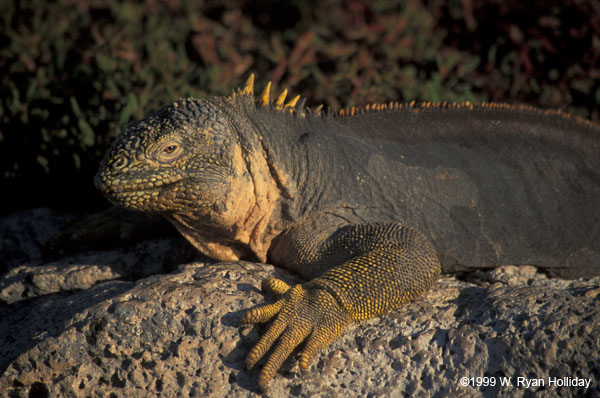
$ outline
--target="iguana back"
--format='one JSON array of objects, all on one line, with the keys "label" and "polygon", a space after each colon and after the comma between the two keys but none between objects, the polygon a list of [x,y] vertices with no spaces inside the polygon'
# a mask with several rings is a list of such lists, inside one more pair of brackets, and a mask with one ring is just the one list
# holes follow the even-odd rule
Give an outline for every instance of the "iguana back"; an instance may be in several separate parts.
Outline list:
[{"label": "iguana back", "polygon": [[[431,239],[444,270],[453,271],[510,264],[530,264],[543,268],[553,275],[576,277],[596,274],[600,259],[600,129],[592,123],[557,112],[502,105],[462,105],[445,106],[426,105],[367,111],[356,115],[317,116],[294,120],[287,129],[267,130],[265,141],[275,143],[270,151],[276,162],[290,165],[300,163],[295,157],[304,157],[304,175],[296,180],[311,179],[300,194],[313,213],[327,211],[352,222],[395,221],[417,228]],[[268,134],[285,136],[288,144]],[[318,203],[311,203],[308,198],[318,198]]]}]

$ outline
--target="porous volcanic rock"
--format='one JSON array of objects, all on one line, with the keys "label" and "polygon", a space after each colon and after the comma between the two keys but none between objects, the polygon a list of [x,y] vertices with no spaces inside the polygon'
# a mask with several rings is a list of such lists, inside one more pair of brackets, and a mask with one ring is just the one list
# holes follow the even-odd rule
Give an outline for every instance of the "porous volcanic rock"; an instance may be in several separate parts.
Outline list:
[{"label": "porous volcanic rock", "polygon": [[[266,327],[262,326],[236,326],[244,309],[266,302],[258,287],[263,278],[275,275],[291,283],[302,282],[296,275],[270,265],[241,262],[214,263],[199,260],[174,267],[162,265],[180,245],[169,238],[146,241],[127,249],[86,252],[82,257],[70,257],[44,264],[38,252],[39,244],[51,232],[31,234],[32,226],[43,229],[43,218],[56,225],[58,215],[39,209],[0,222],[3,241],[19,240],[9,255],[18,261],[7,263],[0,285],[5,293],[0,308],[0,397],[258,397],[257,370],[245,370],[244,357]],[[308,371],[300,372],[296,359],[288,360],[271,384],[268,395],[275,397],[410,396],[521,397],[531,393],[541,397],[596,396],[600,393],[600,278],[570,281],[546,278],[532,267],[505,267],[482,273],[469,282],[444,275],[426,295],[388,315],[354,325],[337,341],[319,355]],[[65,272],[74,265],[82,283],[65,283]],[[577,384],[580,379],[590,379],[589,387],[549,385],[550,380]],[[38,275],[45,275],[45,288],[23,287]],[[100,263],[106,265],[113,274],[97,277]],[[23,228],[8,225],[17,218]],[[135,267],[151,268],[152,275]],[[29,277],[15,277],[29,271]],[[109,267],[113,260],[121,265]]]}]

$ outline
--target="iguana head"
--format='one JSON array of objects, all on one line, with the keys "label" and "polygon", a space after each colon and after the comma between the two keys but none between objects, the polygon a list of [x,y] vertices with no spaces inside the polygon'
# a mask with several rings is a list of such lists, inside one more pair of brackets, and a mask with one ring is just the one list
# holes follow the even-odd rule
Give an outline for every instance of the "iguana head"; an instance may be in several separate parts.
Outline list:
[{"label": "iguana head", "polygon": [[264,260],[271,240],[279,228],[271,224],[271,214],[276,211],[285,178],[276,165],[269,164],[261,135],[251,119],[258,109],[296,114],[296,109],[303,109],[301,104],[297,107],[284,105],[281,95],[272,102],[269,98],[269,85],[258,101],[253,94],[253,77],[251,76],[245,87],[237,90],[230,97],[217,97],[209,100],[195,99],[183,99],[165,107],[130,125],[119,135],[106,155],[95,178],[96,187],[114,204],[131,210],[158,213],[170,220],[187,239],[208,256],[223,260],[231,260],[251,256]]},{"label": "iguana head", "polygon": [[252,112],[257,109],[274,110],[284,113],[303,116],[304,104],[297,96],[284,105],[287,90],[276,98],[270,99],[270,82],[259,97],[254,98],[253,85],[254,77],[250,76],[244,87],[236,90],[230,97],[218,97],[208,100],[188,98],[173,103],[128,126],[117,138],[106,155],[95,178],[95,185],[113,204],[133,210],[162,213],[223,212],[224,198],[229,198],[232,193],[239,195],[240,183],[255,192],[257,188],[244,183],[250,176],[243,163],[260,151],[260,144],[249,142],[261,140],[250,132],[249,121],[244,111]]},{"label": "iguana head", "polygon": [[142,120],[129,125],[117,138],[105,157],[95,178],[96,187],[114,204],[133,210],[157,212],[177,212],[194,211],[215,205],[216,199],[226,194],[227,182],[231,177],[234,148],[237,144],[229,122],[221,108],[209,100],[183,99],[152,113]]}]

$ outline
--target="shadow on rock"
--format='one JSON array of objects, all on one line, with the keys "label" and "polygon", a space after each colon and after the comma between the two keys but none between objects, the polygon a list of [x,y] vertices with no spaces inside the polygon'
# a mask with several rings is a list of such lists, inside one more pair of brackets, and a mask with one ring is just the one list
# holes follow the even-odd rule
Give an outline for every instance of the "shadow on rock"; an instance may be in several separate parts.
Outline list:
[{"label": "shadow on rock", "polygon": [[9,364],[21,354],[29,350],[42,341],[49,338],[59,336],[68,328],[73,326],[74,315],[81,313],[99,303],[123,293],[135,284],[131,282],[112,281],[100,284],[89,289],[73,294],[59,293],[32,298],[9,305],[5,304],[0,307],[0,369],[0,373],[4,372]]}]

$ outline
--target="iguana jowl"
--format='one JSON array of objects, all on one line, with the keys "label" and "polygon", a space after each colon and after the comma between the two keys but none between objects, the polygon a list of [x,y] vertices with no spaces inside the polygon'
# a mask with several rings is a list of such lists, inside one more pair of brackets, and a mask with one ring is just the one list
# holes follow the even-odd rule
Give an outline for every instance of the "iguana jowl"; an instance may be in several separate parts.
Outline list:
[{"label": "iguana jowl", "polygon": [[129,209],[162,214],[202,253],[219,260],[248,260],[273,263],[295,271],[310,281],[293,287],[273,278],[263,282],[263,288],[277,294],[279,301],[249,310],[242,317],[242,324],[275,320],[246,358],[250,368],[277,342],[260,373],[259,384],[263,390],[287,357],[305,339],[299,365],[306,368],[317,353],[341,335],[349,323],[387,313],[429,289],[442,270],[456,271],[510,264],[533,264],[553,275],[576,277],[600,273],[600,126],[558,112],[496,104],[403,105],[392,103],[322,115],[319,109],[311,113],[297,97],[285,104],[285,92],[274,100],[269,97],[270,85],[255,99],[252,76],[243,88],[224,98],[180,100],[127,127],[109,150],[94,181],[112,203]]}]

